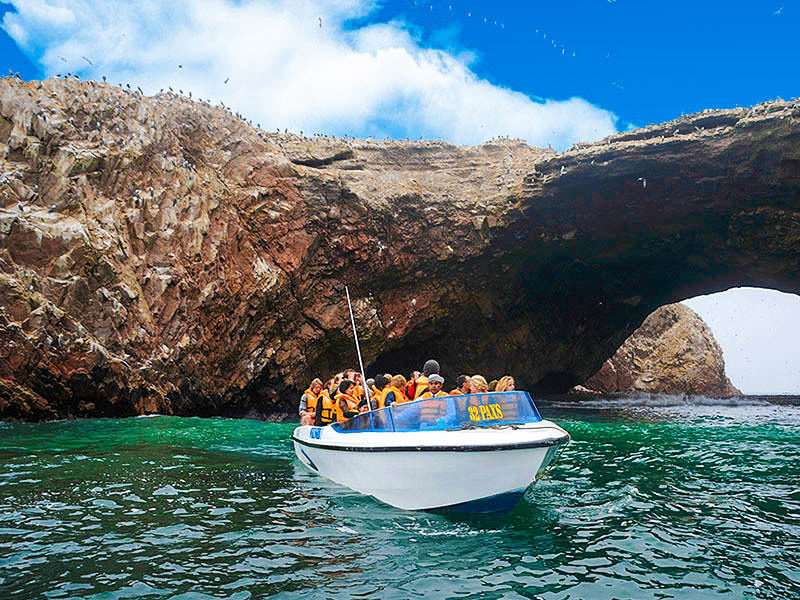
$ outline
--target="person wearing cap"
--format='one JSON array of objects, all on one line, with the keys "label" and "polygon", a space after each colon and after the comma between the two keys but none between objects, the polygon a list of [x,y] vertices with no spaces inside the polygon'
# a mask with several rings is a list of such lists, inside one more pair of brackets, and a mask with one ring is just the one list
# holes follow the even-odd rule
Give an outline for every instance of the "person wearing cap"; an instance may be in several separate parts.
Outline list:
[{"label": "person wearing cap", "polygon": [[421,395],[419,399],[423,400],[431,398],[436,398],[449,395],[442,390],[444,380],[439,374],[433,374],[428,377],[428,390]]},{"label": "person wearing cap", "polygon": [[423,368],[422,375],[416,379],[414,397],[415,400],[419,399],[428,389],[428,385],[429,377],[434,374],[438,375],[440,370],[439,364],[435,359],[430,359],[425,362]]},{"label": "person wearing cap", "polygon": [[439,375],[435,373],[428,376],[428,388],[420,397],[420,422],[421,426],[428,427],[436,425],[442,417],[446,415],[448,403],[446,399],[447,394],[442,389],[445,380]]}]

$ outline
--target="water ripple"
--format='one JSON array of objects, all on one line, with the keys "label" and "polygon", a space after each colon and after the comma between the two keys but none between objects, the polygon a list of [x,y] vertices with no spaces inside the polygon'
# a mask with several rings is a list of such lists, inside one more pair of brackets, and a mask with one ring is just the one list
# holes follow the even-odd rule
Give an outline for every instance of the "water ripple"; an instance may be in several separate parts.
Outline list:
[{"label": "water ripple", "polygon": [[396,510],[315,476],[296,461],[287,439],[293,426],[217,419],[148,418],[2,426],[0,442],[0,598],[231,598],[500,598],[800,598],[800,417],[763,408],[704,406],[695,411],[669,406],[655,410],[561,411],[558,421],[572,433],[574,440],[547,478],[530,491],[510,516],[448,515]]}]

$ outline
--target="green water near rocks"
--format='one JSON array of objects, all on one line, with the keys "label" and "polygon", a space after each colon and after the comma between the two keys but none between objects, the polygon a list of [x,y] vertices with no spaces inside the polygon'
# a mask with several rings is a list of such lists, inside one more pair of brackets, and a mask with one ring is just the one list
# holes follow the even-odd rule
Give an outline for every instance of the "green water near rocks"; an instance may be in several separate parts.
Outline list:
[{"label": "green water near rocks", "polygon": [[800,598],[800,407],[750,406],[563,408],[542,406],[542,412],[571,432],[573,440],[547,479],[534,486],[510,516],[454,516],[397,510],[338,486],[308,471],[294,458],[288,439],[294,425],[234,420],[162,417],[31,424],[0,424],[0,598],[388,598]]}]

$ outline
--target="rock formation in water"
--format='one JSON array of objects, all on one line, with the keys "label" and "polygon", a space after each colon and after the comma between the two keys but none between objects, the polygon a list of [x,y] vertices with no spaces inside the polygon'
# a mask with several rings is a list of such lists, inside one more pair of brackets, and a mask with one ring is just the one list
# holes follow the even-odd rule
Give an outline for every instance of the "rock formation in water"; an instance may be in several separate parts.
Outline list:
[{"label": "rock formation in water", "polygon": [[382,142],[262,132],[223,108],[164,92],[151,98],[96,82],[50,79],[40,83],[2,79],[0,88],[0,417],[26,419],[153,412],[205,415],[290,412],[309,378],[356,364],[343,288],[349,284],[366,362],[372,369],[406,371],[436,356],[450,379],[460,372],[513,373],[524,387],[561,392],[591,376],[657,306],[738,285],[757,285],[796,293],[800,287],[800,103],[777,101],[746,109],[710,111],[621,134],[559,154],[505,139],[467,148],[439,142]]},{"label": "rock formation in water", "polygon": [[742,395],[740,391],[732,385],[725,373],[725,367],[722,351],[709,328],[699,315],[682,304],[670,304],[659,308],[645,319],[643,323],[582,387],[602,393],[631,392],[641,392],[700,395],[725,398]]}]

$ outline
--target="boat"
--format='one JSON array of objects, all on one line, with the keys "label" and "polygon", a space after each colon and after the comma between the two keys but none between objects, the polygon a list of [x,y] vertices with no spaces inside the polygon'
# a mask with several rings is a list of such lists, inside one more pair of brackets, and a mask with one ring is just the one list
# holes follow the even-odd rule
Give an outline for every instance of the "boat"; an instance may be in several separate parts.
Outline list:
[{"label": "boat", "polygon": [[450,510],[474,512],[508,512],[515,506],[530,485],[541,477],[571,437],[559,426],[542,418],[530,395],[524,390],[448,396],[403,403],[364,413],[345,421],[320,427],[300,426],[294,430],[292,438],[296,455],[303,464],[326,478],[395,507],[408,510]]}]

